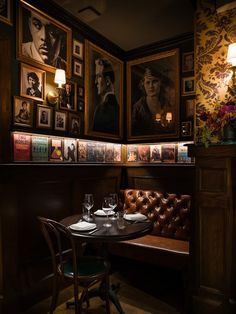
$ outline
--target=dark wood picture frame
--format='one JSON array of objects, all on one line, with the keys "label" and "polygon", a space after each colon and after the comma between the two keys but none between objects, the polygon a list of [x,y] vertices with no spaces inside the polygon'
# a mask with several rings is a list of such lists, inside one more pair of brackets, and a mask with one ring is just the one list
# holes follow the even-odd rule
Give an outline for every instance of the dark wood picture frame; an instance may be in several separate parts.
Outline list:
[{"label": "dark wood picture frame", "polygon": [[[17,40],[17,57],[20,61],[24,61],[40,67],[47,71],[54,72],[56,68],[61,68],[65,70],[68,77],[70,77],[71,71],[71,41],[72,43],[71,29],[55,19],[51,17],[29,4],[22,0],[19,3],[18,33]],[[47,30],[50,26],[50,35],[56,38],[60,36],[60,40],[56,40],[59,46],[42,47],[40,44],[40,39],[34,33],[34,39],[31,34],[30,27],[33,28],[35,24],[45,30],[45,24],[47,24]],[[29,22],[33,15],[33,23],[29,24]],[[56,52],[52,55],[53,50]],[[49,35],[45,32],[46,36]]]},{"label": "dark wood picture frame", "polygon": [[13,124],[17,126],[32,127],[33,125],[33,100],[27,98],[16,96],[14,96],[13,111]]},{"label": "dark wood picture frame", "polygon": [[20,95],[29,98],[36,100],[42,101],[44,100],[45,90],[45,71],[42,70],[31,66],[27,64],[21,63],[20,85]]},{"label": "dark wood picture frame", "polygon": [[1,21],[7,24],[12,25],[12,0],[5,0],[5,2],[3,1],[1,1],[0,12],[0,21]]},{"label": "dark wood picture frame", "polygon": [[[128,140],[134,141],[155,139],[156,140],[160,140],[164,138],[177,138],[179,135],[179,48],[168,51],[159,53],[127,62],[127,120]],[[148,98],[147,92],[151,95],[150,98],[156,97],[155,108],[149,109],[147,100]],[[148,85],[149,83],[154,84],[150,91]]]},{"label": "dark wood picture frame", "polygon": [[[59,105],[60,109],[72,111],[77,111],[77,83],[74,82],[70,80],[68,80],[67,79],[66,84],[63,85],[63,89],[61,91],[61,97]],[[67,95],[67,88],[69,88],[69,92]]]},{"label": "dark wood picture frame", "polygon": [[182,54],[182,72],[193,72],[194,70],[194,52],[192,51],[190,52],[186,52]]},{"label": "dark wood picture frame", "polygon": [[190,95],[194,95],[195,93],[195,77],[193,76],[189,77],[186,77],[182,78],[182,95],[185,96]]},{"label": "dark wood picture frame", "polygon": [[81,131],[81,119],[79,114],[77,114],[69,113],[69,133],[74,136],[76,137],[80,135]]},{"label": "dark wood picture frame", "polygon": [[73,66],[73,74],[81,78],[83,77],[83,63],[81,61],[75,60],[74,59]]},{"label": "dark wood picture frame", "polygon": [[54,113],[54,129],[58,131],[63,131],[64,133],[67,129],[67,112],[59,111],[60,110],[55,110]]},{"label": "dark wood picture frame", "polygon": [[[122,131],[123,103],[123,62],[92,43],[86,40],[85,45],[86,56],[85,61],[86,61],[85,68],[85,134],[103,138],[122,139]],[[103,98],[105,93],[99,93],[98,82],[95,74],[96,68],[100,67],[102,73],[105,65],[108,70],[104,70],[110,75],[100,76],[105,79],[109,89],[113,89],[109,97]],[[104,101],[102,104],[102,98]]]},{"label": "dark wood picture frame", "polygon": [[36,127],[38,128],[42,128],[51,129],[52,127],[53,110],[51,107],[38,104],[37,106],[36,123]]}]

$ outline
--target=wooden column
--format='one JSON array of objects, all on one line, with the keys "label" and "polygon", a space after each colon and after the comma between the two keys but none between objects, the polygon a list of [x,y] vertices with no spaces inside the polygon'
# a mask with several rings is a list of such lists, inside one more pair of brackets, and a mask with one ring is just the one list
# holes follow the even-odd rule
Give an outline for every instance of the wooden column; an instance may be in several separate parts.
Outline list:
[{"label": "wooden column", "polygon": [[189,149],[190,155],[195,156],[196,160],[196,206],[194,251],[195,259],[194,269],[195,277],[195,295],[193,299],[193,313],[205,314],[206,313],[227,313],[228,308],[232,307],[232,304],[236,298],[236,197],[236,145],[216,145],[208,148],[194,146]]}]

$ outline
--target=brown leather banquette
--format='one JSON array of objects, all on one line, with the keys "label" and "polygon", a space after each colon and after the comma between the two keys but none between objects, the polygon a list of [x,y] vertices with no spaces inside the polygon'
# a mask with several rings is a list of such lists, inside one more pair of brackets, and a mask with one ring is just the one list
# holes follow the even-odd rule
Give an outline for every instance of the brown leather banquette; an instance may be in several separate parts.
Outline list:
[{"label": "brown leather banquette", "polygon": [[136,239],[114,243],[108,247],[111,253],[117,255],[151,263],[159,264],[166,267],[173,267],[177,269],[183,269],[188,264],[189,254],[190,226],[190,219],[191,197],[190,195],[165,194],[157,191],[133,189],[128,189],[120,191],[120,208],[130,213],[140,212],[148,217],[153,223],[153,230],[151,234]]}]

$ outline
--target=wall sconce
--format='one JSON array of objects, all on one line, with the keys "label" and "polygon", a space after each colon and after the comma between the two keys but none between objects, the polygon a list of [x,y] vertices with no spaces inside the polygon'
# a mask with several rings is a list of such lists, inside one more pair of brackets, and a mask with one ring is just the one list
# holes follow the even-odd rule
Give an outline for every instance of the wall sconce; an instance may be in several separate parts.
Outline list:
[{"label": "wall sconce", "polygon": [[156,113],[155,117],[155,121],[158,123],[160,123],[162,127],[165,127],[169,126],[172,120],[172,112],[167,112],[165,116],[165,119],[162,118],[160,113]]},{"label": "wall sconce", "polygon": [[231,69],[233,73],[232,76],[230,86],[228,86],[228,90],[231,95],[236,95],[236,43],[233,43],[229,45],[228,50],[227,58],[227,62],[231,64]]},{"label": "wall sconce", "polygon": [[56,104],[57,100],[60,104],[62,96],[62,89],[63,89],[62,85],[66,83],[66,79],[65,70],[60,69],[56,69],[55,73],[54,82],[59,85],[58,86],[57,88],[58,90],[57,94],[55,91],[49,91],[47,94],[47,101],[51,104]]}]

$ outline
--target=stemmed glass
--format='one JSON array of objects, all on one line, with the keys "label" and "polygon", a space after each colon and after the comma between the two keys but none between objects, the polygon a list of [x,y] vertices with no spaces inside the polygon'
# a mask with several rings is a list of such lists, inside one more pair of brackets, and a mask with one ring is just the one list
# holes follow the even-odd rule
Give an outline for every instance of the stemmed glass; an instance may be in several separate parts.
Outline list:
[{"label": "stemmed glass", "polygon": [[109,220],[109,219],[108,215],[111,210],[111,208],[109,204],[110,204],[110,197],[104,197],[102,204],[102,209],[106,215],[107,217],[105,218],[107,218],[105,223],[102,225],[105,227],[110,227],[112,226]]},{"label": "stemmed glass", "polygon": [[[116,193],[112,193],[110,194],[109,205],[112,211],[114,211],[114,210],[118,204],[118,197]],[[114,220],[116,219],[116,216],[114,215],[109,219]]]},{"label": "stemmed glass", "polygon": [[93,221],[92,217],[90,215],[90,211],[91,209],[94,205],[93,194],[85,194],[84,201],[84,203],[83,203],[86,209],[87,209],[87,214],[88,212],[86,220],[89,221]]}]

